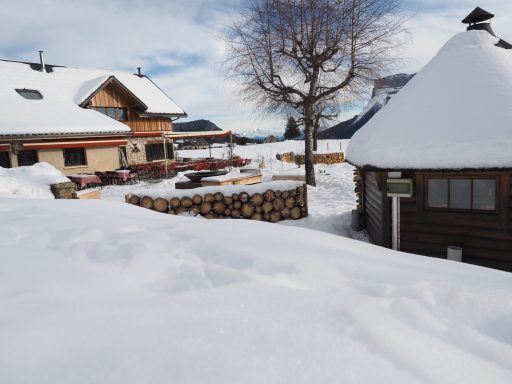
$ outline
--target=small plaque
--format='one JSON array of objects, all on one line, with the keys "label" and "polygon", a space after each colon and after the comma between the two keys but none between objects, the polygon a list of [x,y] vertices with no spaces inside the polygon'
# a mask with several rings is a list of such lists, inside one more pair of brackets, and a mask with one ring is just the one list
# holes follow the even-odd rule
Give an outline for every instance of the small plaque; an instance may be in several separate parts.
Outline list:
[{"label": "small plaque", "polygon": [[388,197],[412,197],[413,192],[412,187],[412,179],[387,179],[386,193]]}]

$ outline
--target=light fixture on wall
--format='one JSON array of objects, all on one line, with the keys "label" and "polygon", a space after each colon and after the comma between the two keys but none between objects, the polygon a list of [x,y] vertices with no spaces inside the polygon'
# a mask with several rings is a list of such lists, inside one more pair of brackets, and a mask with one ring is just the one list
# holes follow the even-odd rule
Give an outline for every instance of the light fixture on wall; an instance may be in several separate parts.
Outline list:
[{"label": "light fixture on wall", "polygon": [[14,155],[18,155],[22,150],[23,152],[23,143],[20,141],[12,141],[14,142],[10,142],[11,151]]},{"label": "light fixture on wall", "polygon": [[131,151],[135,153],[140,152],[140,147],[139,149],[138,143],[132,143],[132,146]]}]

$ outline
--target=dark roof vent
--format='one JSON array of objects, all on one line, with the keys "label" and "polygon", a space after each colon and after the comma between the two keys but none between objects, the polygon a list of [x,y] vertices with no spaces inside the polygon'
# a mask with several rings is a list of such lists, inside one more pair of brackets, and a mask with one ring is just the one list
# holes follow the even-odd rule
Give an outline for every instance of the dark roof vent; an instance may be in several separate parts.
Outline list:
[{"label": "dark roof vent", "polygon": [[[491,34],[492,36],[496,36],[490,24],[491,23],[484,23],[484,21],[487,21],[493,18],[495,15],[488,12],[477,6],[471,13],[462,20],[462,23],[469,24],[466,31],[475,30],[484,30]],[[496,46],[501,48],[508,49],[512,49],[512,45],[505,41],[500,39]]]},{"label": "dark roof vent", "polygon": [[474,24],[488,20],[489,20],[495,16],[495,15],[488,12],[479,7],[476,7],[471,13],[462,20],[462,23],[467,24]]}]

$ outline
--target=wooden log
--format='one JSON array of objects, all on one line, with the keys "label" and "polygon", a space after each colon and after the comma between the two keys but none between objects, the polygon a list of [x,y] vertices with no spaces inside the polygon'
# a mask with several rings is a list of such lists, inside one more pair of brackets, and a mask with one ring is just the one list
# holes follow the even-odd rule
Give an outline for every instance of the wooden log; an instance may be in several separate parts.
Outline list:
[{"label": "wooden log", "polygon": [[224,199],[224,203],[227,205],[232,205],[234,200],[233,200],[232,196],[225,196]]},{"label": "wooden log", "polygon": [[128,201],[131,204],[135,205],[139,205],[140,201],[140,198],[136,195],[130,195]]},{"label": "wooden log", "polygon": [[259,206],[263,204],[264,200],[264,199],[263,195],[259,193],[256,193],[252,195],[250,200],[253,205],[255,206]]},{"label": "wooden log", "polygon": [[285,203],[286,208],[290,209],[294,207],[295,205],[295,198],[291,197],[287,197],[289,198],[286,198]]},{"label": "wooden log", "polygon": [[289,195],[290,197],[294,197],[298,194],[296,190],[294,189],[289,191]]},{"label": "wooden log", "polygon": [[262,206],[256,206],[255,208],[255,212],[258,213],[262,213]]},{"label": "wooden log", "polygon": [[154,202],[154,209],[159,212],[164,212],[168,211],[168,201],[165,199],[161,198],[157,198]]},{"label": "wooden log", "polygon": [[273,206],[272,202],[268,201],[265,201],[262,206],[262,209],[265,214],[268,213],[269,213],[273,210]]},{"label": "wooden log", "polygon": [[178,197],[172,197],[170,201],[170,206],[174,209],[176,209],[180,207],[181,205],[181,199]]},{"label": "wooden log", "polygon": [[176,215],[176,211],[173,209],[169,209],[168,213],[172,215]]},{"label": "wooden log", "polygon": [[304,193],[304,186],[300,186],[296,188],[297,192],[299,195],[303,195]]},{"label": "wooden log", "polygon": [[228,204],[226,205],[227,209],[228,209],[232,210],[233,208],[233,204]]},{"label": "wooden log", "polygon": [[282,193],[281,191],[276,191],[274,192],[275,196],[276,197],[281,197]]},{"label": "wooden log", "polygon": [[289,196],[289,192],[287,191],[283,191],[281,197],[286,200]]},{"label": "wooden log", "polygon": [[226,209],[226,206],[223,201],[216,201],[213,205],[212,209],[215,214],[223,214]]},{"label": "wooden log", "polygon": [[140,206],[144,208],[151,209],[153,209],[153,206],[154,202],[152,198],[148,196],[143,196],[140,202]]},{"label": "wooden log", "polygon": [[249,200],[249,195],[245,192],[241,192],[239,195],[239,201],[241,201],[243,203],[247,203]]},{"label": "wooden log", "polygon": [[300,206],[304,206],[304,197],[301,195],[299,195],[295,197],[295,201],[296,205]]},{"label": "wooden log", "polygon": [[241,217],[241,213],[239,209],[233,209],[231,212],[231,217],[236,219]]},{"label": "wooden log", "polygon": [[200,214],[200,207],[196,206],[195,206],[191,208],[190,211],[194,216],[196,216]]},{"label": "wooden log", "polygon": [[216,218],[214,214],[213,213],[209,213],[204,216],[206,219],[214,219]]},{"label": "wooden log", "polygon": [[191,198],[189,197],[183,197],[181,200],[181,206],[185,208],[190,208],[193,204],[193,202]]},{"label": "wooden log", "polygon": [[257,213],[254,213],[251,217],[252,220],[261,221],[262,221],[263,217],[261,214],[262,213],[255,212]]},{"label": "wooden log", "polygon": [[273,210],[270,214],[270,221],[274,223],[280,221],[281,219],[281,213],[279,211],[275,210]]},{"label": "wooden log", "polygon": [[293,218],[291,219],[296,220],[300,218],[302,213],[300,208],[298,207],[293,207],[290,211],[290,218]]},{"label": "wooden log", "polygon": [[275,196],[274,191],[270,190],[267,190],[264,194],[264,200],[268,202],[272,202],[274,200]]},{"label": "wooden log", "polygon": [[179,214],[183,213],[188,212],[188,209],[184,207],[179,207],[176,211],[177,214]]},{"label": "wooden log", "polygon": [[255,210],[253,205],[249,203],[244,203],[243,205],[242,203],[241,212],[242,216],[246,218],[249,218],[254,214]]},{"label": "wooden log", "polygon": [[193,196],[192,199],[194,205],[199,205],[201,204],[203,199],[201,195],[197,194]]},{"label": "wooden log", "polygon": [[200,212],[203,215],[205,215],[212,211],[212,204],[209,202],[203,201],[202,205],[201,203]]},{"label": "wooden log", "polygon": [[231,196],[234,201],[240,200],[239,199],[239,195],[237,193],[233,193]]},{"label": "wooden log", "polygon": [[265,221],[270,221],[270,213],[264,213],[263,218]]},{"label": "wooden log", "polygon": [[242,205],[242,203],[238,200],[236,201],[234,201],[233,206],[234,209],[240,209]]},{"label": "wooden log", "polygon": [[286,207],[280,212],[282,217],[282,218],[286,219],[289,218],[290,214],[290,208]]},{"label": "wooden log", "polygon": [[209,193],[208,193],[203,197],[203,201],[206,202],[213,203],[215,199],[214,198],[213,194]]},{"label": "wooden log", "polygon": [[218,202],[223,201],[224,199],[224,194],[220,192],[216,192],[214,195],[214,200]]},{"label": "wooden log", "polygon": [[228,208],[227,207],[223,214],[224,216],[228,217],[232,216],[231,215],[232,210]]},{"label": "wooden log", "polygon": [[274,210],[279,211],[281,211],[285,206],[285,200],[281,197],[276,197],[273,202],[273,206]]}]

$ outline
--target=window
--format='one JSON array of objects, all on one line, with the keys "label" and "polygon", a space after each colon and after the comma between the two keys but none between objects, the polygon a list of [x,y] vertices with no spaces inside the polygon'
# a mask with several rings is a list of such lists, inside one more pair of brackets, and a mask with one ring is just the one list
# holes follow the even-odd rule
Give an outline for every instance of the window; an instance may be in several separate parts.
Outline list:
[{"label": "window", "polygon": [[83,148],[67,148],[63,150],[64,158],[64,163],[66,167],[70,166],[74,166],[87,165],[85,153],[85,149]]},{"label": "window", "polygon": [[91,107],[94,109],[103,114],[120,121],[124,121],[128,120],[127,112],[127,108],[111,107]]},{"label": "window", "polygon": [[[157,143],[155,144],[146,144],[145,148],[146,150],[146,159],[148,162],[158,160],[163,160],[164,158],[164,152],[163,143]],[[170,159],[174,158],[173,151],[172,143],[166,143],[167,151],[167,158]]]},{"label": "window", "polygon": [[16,92],[20,95],[26,99],[31,100],[41,100],[43,97],[41,93],[37,90],[29,89],[15,89]]},{"label": "window", "polygon": [[427,204],[428,208],[434,208],[458,210],[473,210],[496,211],[496,179],[457,178],[429,178],[427,186],[428,190],[427,195]]},{"label": "window", "polygon": [[0,167],[6,168],[10,168],[11,166],[9,152],[5,151],[1,151],[3,152],[0,152]]},{"label": "window", "polygon": [[29,166],[34,164],[38,162],[38,160],[37,151],[33,150],[22,150],[17,154],[17,158],[18,166]]}]

